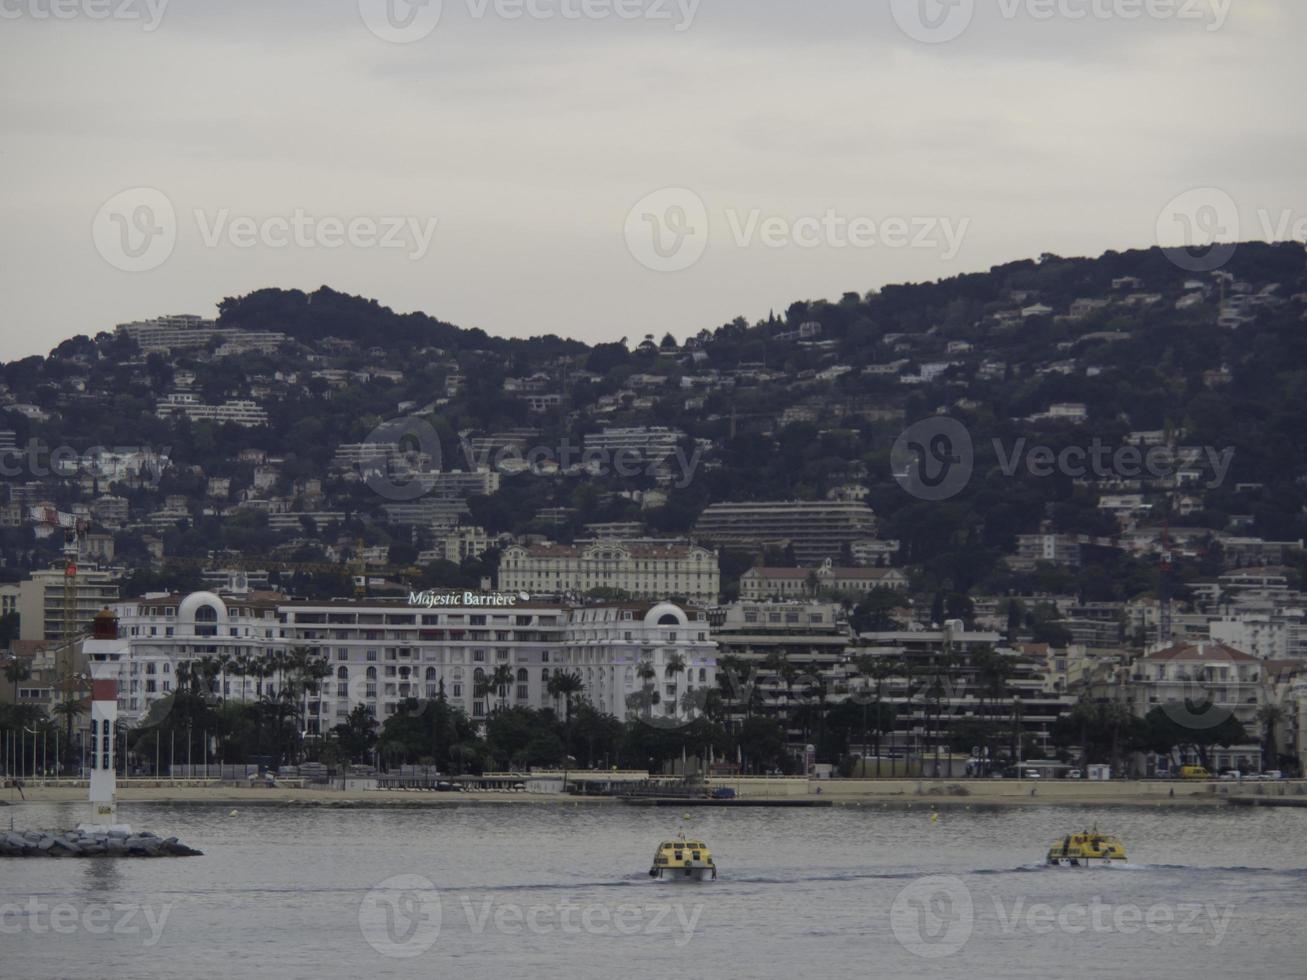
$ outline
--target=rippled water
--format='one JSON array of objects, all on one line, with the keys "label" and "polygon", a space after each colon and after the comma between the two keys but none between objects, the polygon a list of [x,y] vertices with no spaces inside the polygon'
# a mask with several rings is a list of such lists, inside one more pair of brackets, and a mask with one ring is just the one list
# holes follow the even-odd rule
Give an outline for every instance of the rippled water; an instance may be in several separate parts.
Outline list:
[{"label": "rippled water", "polygon": [[[1307,977],[1307,810],[1225,810],[1032,808],[943,812],[935,824],[922,809],[695,810],[689,826],[711,844],[722,876],[699,886],[654,883],[645,876],[657,841],[681,824],[677,811],[565,805],[487,805],[429,809],[309,810],[304,808],[188,806],[135,805],[122,811],[135,828],[177,835],[207,856],[159,861],[23,860],[0,862],[0,977],[202,978],[455,976],[465,978],[664,976],[715,977],[1139,977]],[[1054,838],[1093,823],[1126,839],[1131,865],[1095,870],[1043,869],[1038,860]],[[30,805],[0,811],[28,828],[75,823],[78,808]]]}]

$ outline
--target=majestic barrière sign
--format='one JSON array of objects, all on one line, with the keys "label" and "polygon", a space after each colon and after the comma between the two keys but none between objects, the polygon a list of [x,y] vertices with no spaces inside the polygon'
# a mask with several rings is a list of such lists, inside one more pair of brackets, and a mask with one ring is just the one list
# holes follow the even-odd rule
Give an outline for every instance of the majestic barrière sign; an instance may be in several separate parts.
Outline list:
[{"label": "majestic barri\u00e8re sign", "polygon": [[511,607],[520,602],[529,601],[530,597],[526,592],[511,593],[495,592],[488,593],[467,591],[459,592],[437,592],[431,589],[421,592],[409,592],[408,605],[430,608],[435,607]]}]

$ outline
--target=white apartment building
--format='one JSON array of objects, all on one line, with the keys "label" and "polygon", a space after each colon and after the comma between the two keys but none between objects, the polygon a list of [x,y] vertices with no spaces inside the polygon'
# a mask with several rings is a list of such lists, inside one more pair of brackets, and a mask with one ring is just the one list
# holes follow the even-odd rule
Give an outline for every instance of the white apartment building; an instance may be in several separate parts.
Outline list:
[{"label": "white apartment building", "polygon": [[[282,678],[259,676],[239,664],[262,662],[275,652],[307,647],[328,661],[331,673],[306,703],[307,731],[320,734],[343,722],[353,708],[364,704],[380,722],[394,714],[406,699],[430,700],[442,694],[474,719],[483,720],[497,707],[558,707],[548,692],[550,674],[561,670],[580,674],[586,698],[599,709],[621,718],[656,701],[658,719],[688,719],[695,710],[685,691],[710,689],[715,682],[715,648],[704,613],[668,604],[628,603],[570,608],[555,604],[520,603],[506,594],[411,595],[408,602],[373,600],[290,601],[267,594],[243,596],[198,592],[187,595],[150,595],[113,604],[119,635],[129,643],[120,667],[120,710],[130,723],[141,719],[154,701],[174,691],[178,664],[209,657],[226,664],[214,682],[219,697],[250,700],[278,691]],[[484,686],[502,665],[513,671],[514,683],[487,691]],[[644,663],[656,673],[657,700],[648,696],[651,684]],[[448,598],[463,604],[441,605],[435,600]]]},{"label": "white apartment building", "polygon": [[583,447],[588,451],[599,451],[615,456],[620,453],[634,458],[660,460],[674,454],[681,440],[685,439],[685,433],[680,430],[664,427],[634,427],[630,428],[604,428],[601,432],[585,434]]},{"label": "white apartment building", "polygon": [[824,500],[820,501],[768,501],[715,503],[706,508],[700,516],[695,529],[695,539],[720,545],[758,546],[768,544],[793,546],[795,556],[800,563],[817,564],[828,558],[838,559],[846,547],[856,541],[876,537],[876,517],[865,502]]},{"label": "white apartment building", "polygon": [[1158,706],[1172,712],[1181,723],[1193,717],[1195,727],[1205,724],[1201,715],[1193,715],[1191,705],[1201,705],[1209,700],[1216,708],[1228,711],[1246,727],[1250,741],[1246,745],[1214,746],[1209,750],[1212,762],[1217,769],[1232,768],[1261,770],[1258,712],[1266,700],[1266,665],[1247,653],[1220,643],[1178,643],[1136,659],[1125,699],[1136,716],[1143,717]]},{"label": "white apartment building", "polygon": [[536,594],[583,594],[599,588],[618,590],[630,596],[651,599],[681,598],[694,602],[715,603],[720,590],[720,573],[717,554],[707,549],[689,545],[637,544],[625,541],[603,540],[570,546],[562,545],[513,546],[504,551],[499,568],[499,584],[502,589]]},{"label": "white apartment building", "polygon": [[172,392],[165,396],[156,406],[156,414],[160,419],[180,414],[193,421],[231,422],[246,427],[254,427],[267,424],[268,419],[265,410],[256,402],[246,399],[232,399],[218,405],[205,404],[199,397],[189,392]]},{"label": "white apartment building", "polygon": [[716,687],[716,644],[711,640],[708,620],[701,610],[684,608],[670,603],[621,603],[571,609],[566,634],[568,668],[581,676],[587,697],[599,711],[624,719],[638,718],[656,726],[679,726],[700,715],[708,692]]},{"label": "white apartment building", "polygon": [[215,337],[223,342],[218,351],[219,357],[252,351],[275,352],[287,339],[285,334],[274,331],[247,331],[231,327],[221,327],[213,320],[194,315],[172,315],[149,320],[118,325],[115,332],[120,336],[127,336],[136,341],[144,354],[155,352],[167,354],[180,350],[195,350],[207,347]]},{"label": "white apartment building", "polygon": [[909,583],[907,576],[896,568],[836,567],[829,560],[816,568],[754,567],[740,577],[740,597],[745,600],[757,601],[769,599],[796,599],[811,596],[816,592],[829,591],[858,594],[864,594],[880,589],[905,590]]}]

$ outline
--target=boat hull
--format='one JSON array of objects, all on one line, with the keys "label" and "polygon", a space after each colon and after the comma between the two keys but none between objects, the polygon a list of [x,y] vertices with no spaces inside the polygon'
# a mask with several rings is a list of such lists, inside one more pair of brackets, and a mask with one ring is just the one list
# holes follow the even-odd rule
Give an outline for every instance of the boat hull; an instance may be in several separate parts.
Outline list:
[{"label": "boat hull", "polygon": [[696,883],[714,879],[716,875],[715,868],[709,867],[685,868],[660,868],[651,869],[650,875],[656,880],[677,883]]},{"label": "boat hull", "polygon": [[1106,866],[1125,863],[1123,859],[1096,857],[1049,857],[1047,862],[1049,866],[1068,867],[1083,867]]}]

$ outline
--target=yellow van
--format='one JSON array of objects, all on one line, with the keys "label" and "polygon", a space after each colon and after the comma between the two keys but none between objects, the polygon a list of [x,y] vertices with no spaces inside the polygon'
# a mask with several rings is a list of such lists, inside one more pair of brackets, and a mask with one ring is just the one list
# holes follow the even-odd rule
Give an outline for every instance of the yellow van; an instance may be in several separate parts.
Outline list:
[{"label": "yellow van", "polygon": [[1180,767],[1179,772],[1179,778],[1186,779],[1211,779],[1211,774],[1204,766],[1198,765],[1185,765]]}]

